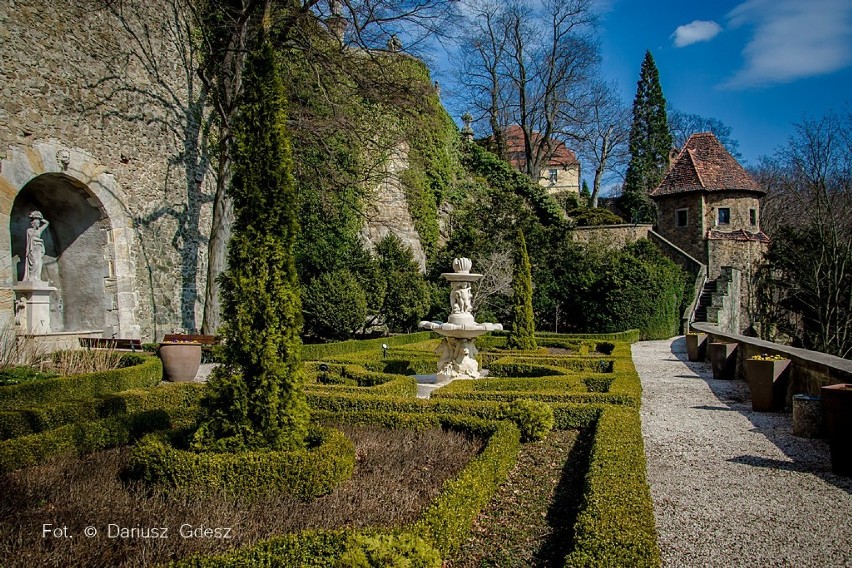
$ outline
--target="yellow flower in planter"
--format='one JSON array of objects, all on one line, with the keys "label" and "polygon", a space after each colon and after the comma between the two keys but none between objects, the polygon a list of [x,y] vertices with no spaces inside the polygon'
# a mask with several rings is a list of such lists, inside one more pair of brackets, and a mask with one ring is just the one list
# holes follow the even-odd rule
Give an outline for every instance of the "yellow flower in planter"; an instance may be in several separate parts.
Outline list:
[{"label": "yellow flower in planter", "polygon": [[784,356],[775,354],[763,354],[757,355],[749,358],[750,360],[771,361],[775,361],[787,359]]}]

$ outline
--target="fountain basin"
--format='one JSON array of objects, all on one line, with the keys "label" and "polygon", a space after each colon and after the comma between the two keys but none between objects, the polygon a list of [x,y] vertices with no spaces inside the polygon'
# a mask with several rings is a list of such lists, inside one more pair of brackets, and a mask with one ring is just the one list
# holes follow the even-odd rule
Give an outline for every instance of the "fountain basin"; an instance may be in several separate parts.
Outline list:
[{"label": "fountain basin", "polygon": [[442,336],[469,339],[475,338],[491,331],[502,331],[503,327],[500,323],[477,323],[467,324],[443,323],[424,321],[419,322],[419,328],[434,331]]}]

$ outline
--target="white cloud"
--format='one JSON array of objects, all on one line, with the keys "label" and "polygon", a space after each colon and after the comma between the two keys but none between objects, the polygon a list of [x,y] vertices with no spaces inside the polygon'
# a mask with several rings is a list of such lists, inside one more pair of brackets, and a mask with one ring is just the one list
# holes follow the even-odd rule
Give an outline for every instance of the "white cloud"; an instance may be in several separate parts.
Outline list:
[{"label": "white cloud", "polygon": [[744,66],[724,85],[731,88],[740,88],[790,82],[803,78],[831,73],[852,64],[852,3],[848,0],[749,0],[734,8],[728,15],[731,27],[754,25],[754,35],[743,50]]},{"label": "white cloud", "polygon": [[688,24],[678,26],[672,35],[676,47],[684,47],[696,43],[710,40],[720,33],[722,29],[720,25],[714,21],[709,21],[696,20]]}]

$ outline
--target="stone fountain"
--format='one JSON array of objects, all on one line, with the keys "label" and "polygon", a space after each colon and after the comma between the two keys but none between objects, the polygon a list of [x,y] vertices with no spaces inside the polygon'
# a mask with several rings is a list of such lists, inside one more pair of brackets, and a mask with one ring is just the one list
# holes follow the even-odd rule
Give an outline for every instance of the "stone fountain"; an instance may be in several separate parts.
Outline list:
[{"label": "stone fountain", "polygon": [[482,274],[471,273],[472,261],[467,258],[456,258],[453,262],[453,272],[441,274],[451,284],[450,299],[450,314],[447,322],[435,322],[423,321],[419,323],[419,328],[431,330],[444,337],[435,352],[439,357],[436,382],[441,383],[457,379],[475,379],[481,376],[476,359],[477,351],[474,342],[475,338],[488,332],[503,330],[502,324],[496,323],[477,323],[472,312],[472,297],[471,284],[482,278]]}]

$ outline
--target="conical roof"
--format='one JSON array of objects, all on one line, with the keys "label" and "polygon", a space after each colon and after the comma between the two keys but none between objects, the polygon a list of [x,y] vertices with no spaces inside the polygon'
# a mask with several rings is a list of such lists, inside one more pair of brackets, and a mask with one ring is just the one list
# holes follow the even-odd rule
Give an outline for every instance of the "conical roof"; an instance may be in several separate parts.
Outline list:
[{"label": "conical roof", "polygon": [[761,194],[767,193],[745,170],[711,132],[693,134],[688,140],[660,184],[649,193],[652,198],[691,192],[749,191]]}]

